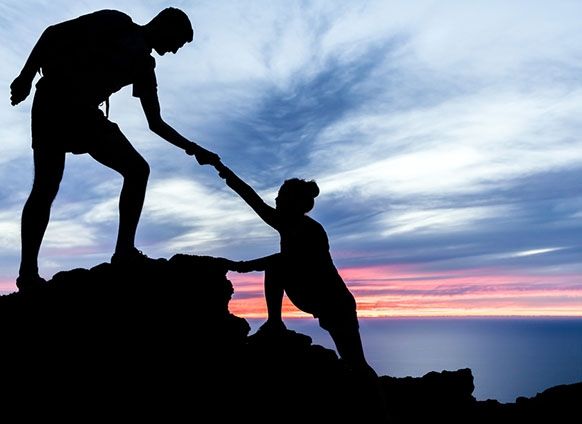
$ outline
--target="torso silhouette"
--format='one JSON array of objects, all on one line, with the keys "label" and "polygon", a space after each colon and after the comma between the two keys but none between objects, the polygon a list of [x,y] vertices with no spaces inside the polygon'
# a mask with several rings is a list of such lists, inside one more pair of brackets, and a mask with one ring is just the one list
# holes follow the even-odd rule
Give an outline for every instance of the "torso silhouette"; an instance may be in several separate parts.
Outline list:
[{"label": "torso silhouette", "polygon": [[37,85],[41,89],[45,87],[59,91],[63,99],[97,105],[125,86],[133,84],[134,96],[139,97],[142,90],[156,90],[155,60],[150,54],[151,50],[146,44],[139,26],[127,15],[121,12],[112,10],[102,10],[52,26],[47,41],[47,48],[41,64],[43,76]]},{"label": "torso silhouette", "polygon": [[339,309],[350,309],[355,307],[354,299],[337,270],[332,259],[327,235],[323,227],[311,217],[305,215],[296,220],[290,221],[285,220],[277,224],[275,228],[280,234],[281,256],[283,260],[283,265],[288,283],[286,287],[287,294],[300,309],[316,316],[332,312],[328,308]]},{"label": "torso silhouette", "polygon": [[38,82],[32,110],[32,146],[36,149],[54,149],[75,153],[85,153],[91,151],[95,145],[102,145],[104,141],[119,136],[120,132],[116,124],[108,120],[99,108],[100,103],[106,102],[106,111],[108,116],[108,97],[125,86],[133,84],[133,96],[157,98],[157,86],[155,72],[155,61],[151,54],[151,48],[147,45],[143,28],[133,22],[129,16],[121,12],[112,10],[102,10],[51,26],[43,33],[39,61],[43,77]]}]

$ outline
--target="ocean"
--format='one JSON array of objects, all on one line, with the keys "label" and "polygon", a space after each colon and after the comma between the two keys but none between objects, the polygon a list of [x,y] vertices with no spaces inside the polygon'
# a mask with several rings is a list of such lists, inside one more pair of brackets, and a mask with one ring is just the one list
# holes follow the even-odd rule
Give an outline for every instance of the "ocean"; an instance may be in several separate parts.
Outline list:
[{"label": "ocean", "polygon": [[[360,319],[361,333],[368,361],[379,374],[400,377],[408,376],[419,377],[431,371],[454,370],[471,367],[474,378],[475,389],[473,394],[478,400],[495,399],[501,402],[514,402],[518,396],[530,397],[552,386],[582,382],[582,319],[572,318],[388,318],[384,319]],[[333,349],[334,344],[326,331],[321,329],[315,319],[286,319],[287,328],[312,336],[314,343]],[[253,333],[263,321],[249,320]]]}]

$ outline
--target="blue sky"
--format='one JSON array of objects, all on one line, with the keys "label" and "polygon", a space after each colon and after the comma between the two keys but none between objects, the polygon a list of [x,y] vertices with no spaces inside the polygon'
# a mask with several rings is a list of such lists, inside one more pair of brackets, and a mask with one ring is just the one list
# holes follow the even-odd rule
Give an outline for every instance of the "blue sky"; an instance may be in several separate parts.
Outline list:
[{"label": "blue sky", "polygon": [[[374,270],[377,298],[414,293],[488,292],[495,283],[514,288],[512,300],[533,311],[546,302],[550,311],[582,312],[582,33],[582,3],[574,1],[247,1],[75,1],[5,0],[0,3],[0,78],[5,99],[0,109],[0,291],[12,292],[19,261],[19,218],[33,179],[29,122],[32,96],[16,108],[9,105],[9,86],[44,27],[101,8],[118,8],[143,25],[165,6],[180,7],[188,13],[195,27],[195,40],[173,55],[156,57],[160,99],[165,120],[186,136],[214,151],[269,202],[284,179],[297,176],[318,181],[322,192],[311,215],[327,228],[336,264],[349,275],[356,269],[351,286],[365,295],[366,270]],[[229,190],[210,167],[199,167],[195,161],[149,131],[137,99],[127,87],[112,97],[110,115],[150,164],[152,171],[137,246],[150,256],[168,257],[178,252],[246,259],[278,250],[278,236]],[[41,252],[41,274],[48,277],[60,270],[94,265],[110,259],[115,240],[120,177],[87,157],[68,155],[65,175]],[[416,286],[409,281],[447,281],[451,275],[464,280],[451,285]]]}]

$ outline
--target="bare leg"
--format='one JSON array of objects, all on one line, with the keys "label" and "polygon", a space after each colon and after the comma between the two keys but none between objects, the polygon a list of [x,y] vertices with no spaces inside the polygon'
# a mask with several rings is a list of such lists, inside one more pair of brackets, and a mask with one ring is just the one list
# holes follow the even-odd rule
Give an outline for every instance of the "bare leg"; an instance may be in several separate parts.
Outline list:
[{"label": "bare leg", "polygon": [[264,289],[267,307],[268,317],[267,322],[260,328],[264,330],[281,330],[286,328],[282,320],[282,304],[284,289],[280,266],[280,261],[274,258],[265,270]]},{"label": "bare leg", "polygon": [[119,228],[115,252],[123,254],[134,250],[136,232],[144,201],[148,177],[150,171],[149,166],[142,156],[137,152],[118,128],[112,134],[113,140],[108,140],[106,144],[89,152],[91,156],[99,162],[121,174],[124,178],[119,203]]},{"label": "bare leg", "polygon": [[365,399],[372,404],[374,409],[369,412],[376,411],[373,415],[378,415],[374,420],[381,418],[380,422],[384,422],[388,414],[385,395],[382,389],[378,375],[372,367],[367,363],[364,353],[360,334],[358,328],[342,328],[338,329],[330,330],[330,334],[335,344],[340,356],[351,368],[359,379],[359,389]]},{"label": "bare leg", "polygon": [[359,331],[356,327],[353,329],[335,329],[329,332],[335,344],[341,358],[345,360],[353,369],[377,378],[377,375],[373,369],[366,361]]},{"label": "bare leg", "polygon": [[352,328],[341,328],[330,330],[330,334],[335,344],[340,356],[350,367],[353,370],[361,397],[370,405],[368,412],[372,414],[373,419],[372,422],[385,422],[388,412],[385,395],[376,372],[366,361],[358,327]]},{"label": "bare leg", "polygon": [[19,275],[24,279],[38,277],[38,257],[40,248],[50,217],[50,209],[58,191],[63,174],[65,162],[65,152],[56,152],[36,149],[34,153],[34,180],[32,189],[23,209],[21,223],[21,238],[22,248]]}]

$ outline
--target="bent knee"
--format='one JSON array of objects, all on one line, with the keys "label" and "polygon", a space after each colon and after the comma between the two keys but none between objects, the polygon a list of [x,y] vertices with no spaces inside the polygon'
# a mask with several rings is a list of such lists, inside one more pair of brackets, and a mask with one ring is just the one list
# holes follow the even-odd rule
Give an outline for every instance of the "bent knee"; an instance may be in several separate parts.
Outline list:
[{"label": "bent knee", "polygon": [[142,159],[138,165],[137,167],[137,171],[143,178],[147,180],[149,178],[150,172],[150,167],[148,163],[144,160]]},{"label": "bent knee", "polygon": [[35,178],[32,187],[31,192],[29,197],[34,200],[43,201],[47,201],[52,202],[56,196],[59,190],[61,179],[51,179]]},{"label": "bent knee", "polygon": [[142,181],[147,181],[149,177],[150,173],[150,167],[148,163],[144,159],[140,157],[140,158],[134,161],[126,167],[123,173],[123,177]]}]

